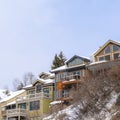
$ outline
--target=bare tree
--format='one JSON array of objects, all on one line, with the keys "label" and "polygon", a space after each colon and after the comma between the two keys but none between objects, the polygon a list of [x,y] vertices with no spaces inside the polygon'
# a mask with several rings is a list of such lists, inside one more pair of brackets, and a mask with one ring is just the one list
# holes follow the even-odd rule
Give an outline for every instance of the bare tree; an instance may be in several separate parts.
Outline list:
[{"label": "bare tree", "polygon": [[23,88],[23,84],[22,81],[21,81],[17,78],[15,78],[13,82],[14,89],[17,90],[21,90]]},{"label": "bare tree", "polygon": [[35,77],[32,72],[30,72],[26,73],[23,77],[23,82],[24,86],[29,85],[27,84],[32,84],[35,79]]},{"label": "bare tree", "polygon": [[[78,93],[79,94],[74,96],[74,102],[75,104],[78,108],[76,112],[76,114],[80,120],[84,120],[85,119],[81,117],[84,116],[93,116],[98,120],[104,120],[102,119],[106,116],[101,116],[100,111],[109,112],[108,107],[107,109],[106,105],[110,99],[110,96],[113,91],[120,93],[120,67],[118,64],[117,66],[113,66],[113,67],[107,70],[102,70],[102,68],[101,67],[101,71],[94,71],[94,73],[90,71],[88,71],[86,75],[86,79],[79,85]],[[79,104],[82,107],[78,107]],[[118,102],[119,104],[119,100],[118,98]],[[117,108],[116,110],[118,110]]]}]

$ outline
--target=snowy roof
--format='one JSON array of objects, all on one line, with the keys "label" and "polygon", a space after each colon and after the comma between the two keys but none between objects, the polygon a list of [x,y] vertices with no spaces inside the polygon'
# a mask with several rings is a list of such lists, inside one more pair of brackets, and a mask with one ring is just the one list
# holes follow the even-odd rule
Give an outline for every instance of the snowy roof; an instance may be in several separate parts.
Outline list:
[{"label": "snowy roof", "polygon": [[60,67],[53,70],[50,71],[52,72],[56,72],[60,71],[67,70],[74,68],[81,67],[85,66],[87,64],[81,64],[79,65],[68,67],[65,65]]},{"label": "snowy roof", "polygon": [[9,105],[16,104],[16,101],[13,101],[9,103],[8,102],[7,107]]},{"label": "snowy roof", "polygon": [[65,65],[62,66],[55,69],[51,70],[51,72],[62,71],[60,70],[64,70],[68,67]]},{"label": "snowy roof", "polygon": [[5,98],[3,98],[0,102],[0,103],[3,102],[4,102],[13,98],[24,92],[26,90],[20,90],[18,91],[13,92],[10,96],[9,96]]},{"label": "snowy roof", "polygon": [[102,61],[93,62],[88,65],[93,65],[102,63],[107,62],[106,60],[102,60]]},{"label": "snowy roof", "polygon": [[56,75],[53,73],[51,73],[49,77],[54,77]]},{"label": "snowy roof", "polygon": [[[54,80],[52,79],[46,79],[46,80],[38,78],[38,81],[40,81],[44,83],[45,84],[54,83]],[[36,80],[36,82],[37,82],[37,81]]]},{"label": "snowy roof", "polygon": [[[0,89],[0,99],[2,99],[8,96],[6,93],[6,90],[4,90]],[[13,93],[10,91],[9,91],[10,93],[9,94]]]},{"label": "snowy roof", "polygon": [[82,56],[75,55],[71,58],[69,59],[64,63],[67,63],[74,59],[75,57],[76,59],[76,57],[81,59],[81,60],[89,62],[90,60],[90,58]]},{"label": "snowy roof", "polygon": [[31,83],[30,85],[28,85],[22,88],[29,88],[33,86]]}]

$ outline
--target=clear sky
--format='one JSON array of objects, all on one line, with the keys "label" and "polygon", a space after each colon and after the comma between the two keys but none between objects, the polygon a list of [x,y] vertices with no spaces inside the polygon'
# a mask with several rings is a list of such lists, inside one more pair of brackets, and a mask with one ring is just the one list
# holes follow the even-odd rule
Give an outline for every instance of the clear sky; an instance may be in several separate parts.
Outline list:
[{"label": "clear sky", "polygon": [[1,0],[0,3],[0,88],[5,88],[3,87],[7,86],[12,89],[13,84],[13,80],[16,78],[22,79],[23,75],[28,72],[31,72],[36,75],[43,71],[50,71],[51,64],[55,54],[62,51],[68,59],[69,58],[76,54],[88,57],[92,55],[95,51],[109,39],[114,39],[112,40],[120,41],[120,0]]}]

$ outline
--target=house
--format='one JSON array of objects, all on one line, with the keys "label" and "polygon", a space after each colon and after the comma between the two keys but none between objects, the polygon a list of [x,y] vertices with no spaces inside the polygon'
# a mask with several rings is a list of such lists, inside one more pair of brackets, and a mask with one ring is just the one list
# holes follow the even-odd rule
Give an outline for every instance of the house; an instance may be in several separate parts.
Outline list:
[{"label": "house", "polygon": [[94,58],[95,62],[100,61],[107,60],[105,61],[110,61],[117,60],[120,56],[120,43],[112,40],[108,40],[107,42],[94,53]]},{"label": "house", "polygon": [[17,91],[13,93],[13,94],[8,97],[5,98],[0,101],[0,105],[1,113],[0,111],[1,120],[28,120],[26,119],[35,120],[42,119],[43,117],[49,113],[49,103],[53,101],[54,97],[54,79],[42,79],[38,77],[36,81],[34,81],[34,83],[24,87],[23,90]]},{"label": "house", "polygon": [[65,101],[63,102],[67,104],[69,103],[69,100],[73,99],[72,96],[72,92],[73,90],[77,91],[78,87],[78,85],[82,79],[83,79],[85,75],[86,67],[85,67],[90,61],[90,59],[88,58],[75,55],[74,56],[65,62],[65,65],[52,70],[51,69],[51,73],[55,73],[55,100]]},{"label": "house", "polygon": [[112,67],[116,65],[120,65],[120,43],[112,40],[109,40],[95,52],[93,56],[94,56],[94,62],[93,62],[86,66],[86,67],[90,72],[91,70],[93,74],[94,73],[98,75],[101,75],[99,74],[103,73]]},{"label": "house", "polygon": [[25,90],[18,90],[20,91],[13,92],[10,96],[3,98],[0,102],[0,120],[12,120],[10,119],[15,120],[19,118],[23,118],[24,119],[27,114],[26,110],[25,110],[21,108],[19,108],[19,105],[16,100],[18,98],[16,97],[21,97],[26,95],[26,94]]}]

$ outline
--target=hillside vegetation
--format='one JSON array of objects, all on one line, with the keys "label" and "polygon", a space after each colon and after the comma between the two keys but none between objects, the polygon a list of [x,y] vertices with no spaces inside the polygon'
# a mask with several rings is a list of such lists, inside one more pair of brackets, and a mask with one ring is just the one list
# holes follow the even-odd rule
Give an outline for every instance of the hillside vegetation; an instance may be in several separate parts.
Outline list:
[{"label": "hillside vegetation", "polygon": [[120,65],[117,65],[106,71],[106,70],[97,71],[91,72],[90,71],[86,73],[86,77],[81,83],[77,92],[73,92],[73,97],[74,99],[72,103],[71,103],[72,105],[65,109],[61,111],[55,112],[47,118],[43,119],[46,120],[50,119],[53,120],[120,120]]}]

